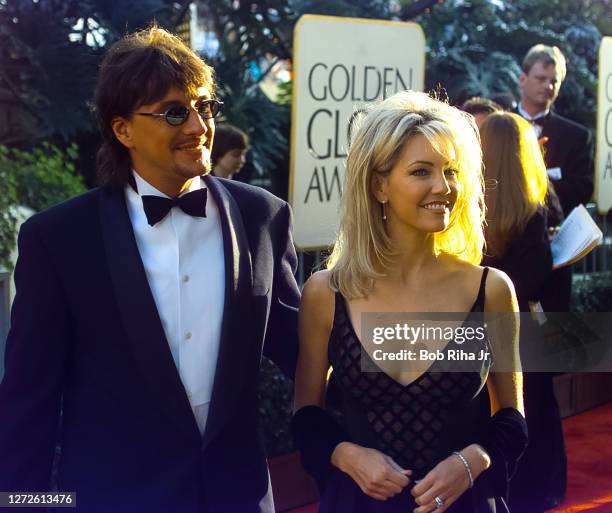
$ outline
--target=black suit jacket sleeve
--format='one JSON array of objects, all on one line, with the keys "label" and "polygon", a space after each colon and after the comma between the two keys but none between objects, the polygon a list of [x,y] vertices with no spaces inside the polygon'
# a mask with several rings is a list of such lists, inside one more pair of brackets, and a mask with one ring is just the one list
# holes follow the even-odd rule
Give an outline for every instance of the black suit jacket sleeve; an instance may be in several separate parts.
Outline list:
[{"label": "black suit jacket sleeve", "polygon": [[[572,209],[580,204],[585,204],[591,200],[594,188],[594,162],[593,158],[594,146],[592,135],[590,131],[577,125],[567,125],[559,136],[559,140],[555,142],[558,147],[554,150],[558,155],[554,162],[548,163],[548,167],[560,167],[562,171],[562,179],[553,182],[557,194],[566,216],[570,213]],[[551,144],[556,134],[551,132]]]},{"label": "black suit jacket sleeve", "polygon": [[286,203],[273,222],[277,225],[275,230],[277,254],[275,256],[275,264],[271,303],[271,309],[264,344],[264,354],[275,362],[288,377],[294,377],[297,360],[298,347],[297,328],[297,316],[300,294],[295,278],[295,274],[297,267],[297,259],[292,236],[292,217],[290,208]]},{"label": "black suit jacket sleeve", "polygon": [[47,251],[33,219],[23,224],[18,239],[19,257],[15,268],[16,295],[12,310],[11,327],[7,340],[4,378],[0,386],[0,491],[45,491],[49,489],[51,469],[58,437],[64,368],[65,348],[70,338],[69,318],[65,297]]}]

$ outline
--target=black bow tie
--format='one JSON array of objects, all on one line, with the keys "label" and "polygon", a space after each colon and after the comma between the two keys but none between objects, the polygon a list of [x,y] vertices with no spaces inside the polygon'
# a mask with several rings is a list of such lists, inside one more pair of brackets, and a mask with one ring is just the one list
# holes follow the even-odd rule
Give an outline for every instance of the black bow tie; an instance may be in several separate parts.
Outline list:
[{"label": "black bow tie", "polygon": [[547,115],[545,115],[534,119],[530,120],[531,123],[537,125],[541,127],[543,127],[546,121],[547,117]]},{"label": "black bow tie", "polygon": [[176,198],[171,198],[149,195],[142,196],[143,207],[148,223],[152,226],[166,217],[170,210],[175,206],[180,208],[187,214],[196,217],[206,217],[207,188],[201,188]]}]

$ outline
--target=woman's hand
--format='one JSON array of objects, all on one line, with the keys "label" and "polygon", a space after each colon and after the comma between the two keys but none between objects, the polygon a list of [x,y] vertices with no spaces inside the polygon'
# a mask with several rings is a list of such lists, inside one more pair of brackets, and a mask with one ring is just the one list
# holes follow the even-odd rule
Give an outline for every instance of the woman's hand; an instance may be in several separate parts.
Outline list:
[{"label": "woman's hand", "polygon": [[[427,513],[431,512],[442,513],[464,493],[470,486],[470,479],[465,465],[457,455],[453,454],[438,464],[421,480],[414,486],[411,492],[418,506],[413,513]],[[480,446],[474,444],[461,451],[469,465],[474,481],[485,470],[490,466],[490,459],[488,455]],[[442,506],[436,505],[436,496],[443,502]]]},{"label": "woman's hand", "polygon": [[560,229],[559,225],[555,227],[549,227],[548,230],[548,236],[549,242],[553,242],[552,241],[558,233]]},{"label": "woman's hand", "polygon": [[343,442],[337,445],[331,457],[332,464],[350,476],[358,485],[365,494],[377,500],[385,500],[400,493],[410,482],[411,470],[403,469],[390,457],[374,449],[364,447],[348,442]]}]

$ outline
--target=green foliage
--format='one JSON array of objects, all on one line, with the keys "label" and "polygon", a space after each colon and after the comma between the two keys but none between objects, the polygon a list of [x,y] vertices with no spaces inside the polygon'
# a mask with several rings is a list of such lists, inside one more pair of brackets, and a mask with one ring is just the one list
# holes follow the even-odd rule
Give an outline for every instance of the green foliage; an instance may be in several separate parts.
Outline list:
[{"label": "green foliage", "polygon": [[86,191],[81,177],[75,175],[75,162],[78,158],[78,149],[76,145],[70,145],[66,150],[62,150],[55,146],[45,142],[41,147],[35,148],[31,151],[10,150],[3,153],[1,158],[0,165],[6,168],[15,181],[16,197],[19,204],[29,207],[37,211],[43,210],[66,199]]},{"label": "green foliage", "polygon": [[570,309],[574,313],[567,315],[560,314],[552,317],[562,329],[553,345],[564,358],[563,363],[567,365],[561,369],[578,370],[591,369],[605,360],[605,356],[609,351],[609,344],[610,328],[608,320],[608,313],[612,311],[612,271],[607,271],[574,276]]},{"label": "green foliage", "polygon": [[3,192],[0,196],[0,261],[8,267],[8,258],[14,246],[16,217],[14,207],[21,205],[40,211],[62,201],[85,191],[82,178],[75,173],[75,163],[78,158],[78,148],[74,144],[63,150],[49,143],[43,143],[41,146],[30,151],[24,151],[13,149],[0,145],[0,181],[3,185]]},{"label": "green foliage", "polygon": [[292,41],[295,22],[303,13],[374,18],[389,17],[388,2],[384,0],[367,0],[356,2],[341,0],[298,0],[290,2],[283,0],[273,0],[265,2],[235,2],[231,0],[201,0],[202,11],[209,16],[220,45],[219,53],[208,60],[215,68],[219,87],[219,95],[225,100],[224,118],[247,132],[250,138],[254,164],[259,177],[270,177],[274,183],[273,192],[281,196],[286,196],[289,170],[289,144],[291,87],[288,83],[280,89],[280,96],[275,103],[267,98],[258,85],[277,61],[292,58]]},{"label": "green foliage", "polygon": [[574,280],[572,291],[572,299],[571,310],[579,313],[602,312],[612,312],[612,271],[587,274],[578,280]]},{"label": "green foliage", "polygon": [[490,96],[497,93],[511,92],[519,99],[517,83],[522,59],[529,48],[538,43],[560,46],[568,61],[568,73],[555,106],[560,113],[593,128],[595,124],[597,64],[597,53],[601,35],[596,23],[599,12],[591,0],[580,0],[569,2],[565,0],[536,1],[532,0],[494,1],[490,0],[448,0],[416,19],[422,26],[427,37],[427,87],[433,89],[439,84],[446,89],[452,102],[460,103],[472,95]]},{"label": "green foliage", "polygon": [[593,20],[600,32],[604,35],[612,36],[612,0],[590,0],[589,4],[590,4],[589,8],[590,12],[589,18]]},{"label": "green foliage", "polygon": [[282,105],[286,105],[290,107],[292,102],[292,93],[293,85],[291,81],[289,81],[279,85],[276,99],[277,103]]},{"label": "green foliage", "polygon": [[357,2],[346,0],[296,0],[293,4],[296,11],[299,15],[306,14],[313,14],[337,16],[350,17],[371,18],[386,19],[390,17],[390,2],[383,0],[362,0]]},{"label": "green foliage", "polygon": [[9,150],[6,147],[0,146],[0,183],[2,183],[2,192],[0,195],[0,265],[10,268],[9,259],[15,240],[15,226],[17,221],[13,207],[16,203],[16,196],[15,177],[9,172],[9,168],[5,164]]},{"label": "green foliage", "polygon": [[7,0],[0,8],[1,42],[6,51],[0,53],[0,71],[2,75],[1,87],[12,122],[4,125],[0,135],[0,143],[12,145],[27,145],[31,140],[38,141],[58,135],[65,138],[70,137],[76,130],[88,127],[88,111],[85,103],[92,91],[95,78],[97,61],[92,58],[93,49],[83,44],[70,42],[71,27],[77,20],[71,14],[74,4],[44,1],[39,2]]},{"label": "green foliage", "polygon": [[[600,33],[612,34],[612,0],[447,0],[437,3],[420,0],[401,0],[397,9],[388,0],[271,0],[264,2],[225,0],[199,0],[219,42],[220,52],[209,60],[216,67],[221,94],[226,102],[225,118],[250,133],[255,165],[259,175],[286,178],[288,171],[290,116],[287,106],[290,88],[285,88],[280,102],[274,103],[264,96],[258,86],[273,64],[281,59],[291,59],[293,30],[298,17],[306,13],[386,19],[407,19],[424,7],[429,7],[416,18],[423,28],[427,39],[427,87],[434,90],[439,85],[447,90],[451,101],[456,103],[473,94],[490,95],[511,90],[518,97],[517,82],[520,61],[530,45],[540,42],[559,45],[568,58],[569,70],[556,106],[560,112],[589,126],[594,127],[597,54]],[[31,147],[45,140],[63,141],[79,140],[84,147],[80,172],[91,177],[92,159],[98,141],[89,106],[92,96],[99,62],[107,47],[128,31],[144,27],[152,21],[172,30],[188,10],[189,0],[117,0],[4,0],[0,5],[0,144],[24,148]]]},{"label": "green foliage", "polygon": [[252,154],[255,167],[259,176],[269,176],[271,171],[275,170],[281,162],[286,162],[286,156],[288,152],[288,139],[290,115],[289,107],[272,102],[261,90],[254,79],[248,72],[248,63],[239,55],[233,55],[228,53],[211,61],[217,71],[216,75],[219,87],[218,93],[225,103],[223,114],[223,118],[247,132],[249,136]]},{"label": "green foliage", "polygon": [[[223,119],[237,126],[249,134],[252,160],[258,177],[280,181],[288,175],[288,159],[290,111],[288,106],[281,105],[270,100],[259,87],[259,83],[268,71],[271,63],[291,56],[291,34],[296,15],[284,0],[272,0],[267,3],[222,1],[211,0],[200,2],[202,15],[208,18],[219,42],[219,52],[214,56],[203,56],[215,68],[219,95],[225,102]],[[281,185],[272,189],[280,196],[285,194],[286,188]],[[259,70],[260,64],[264,69]],[[271,61],[265,58],[266,54]]]},{"label": "green foliage", "polygon": [[0,100],[3,110],[0,120],[0,143],[11,146],[30,147],[44,140],[70,141],[80,132],[93,132],[95,128],[89,105],[93,95],[98,66],[106,48],[126,32],[141,28],[155,20],[162,26],[173,29],[189,2],[162,0],[117,1],[101,0],[3,0],[0,4]]}]

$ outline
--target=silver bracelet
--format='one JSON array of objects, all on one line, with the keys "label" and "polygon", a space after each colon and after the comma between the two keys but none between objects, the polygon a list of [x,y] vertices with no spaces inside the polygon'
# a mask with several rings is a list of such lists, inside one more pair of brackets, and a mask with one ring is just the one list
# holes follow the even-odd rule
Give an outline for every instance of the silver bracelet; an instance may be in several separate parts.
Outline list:
[{"label": "silver bracelet", "polygon": [[470,484],[470,488],[472,488],[474,484],[474,482],[472,472],[469,463],[462,453],[454,450],[453,454],[457,456],[462,462],[468,474]]}]

